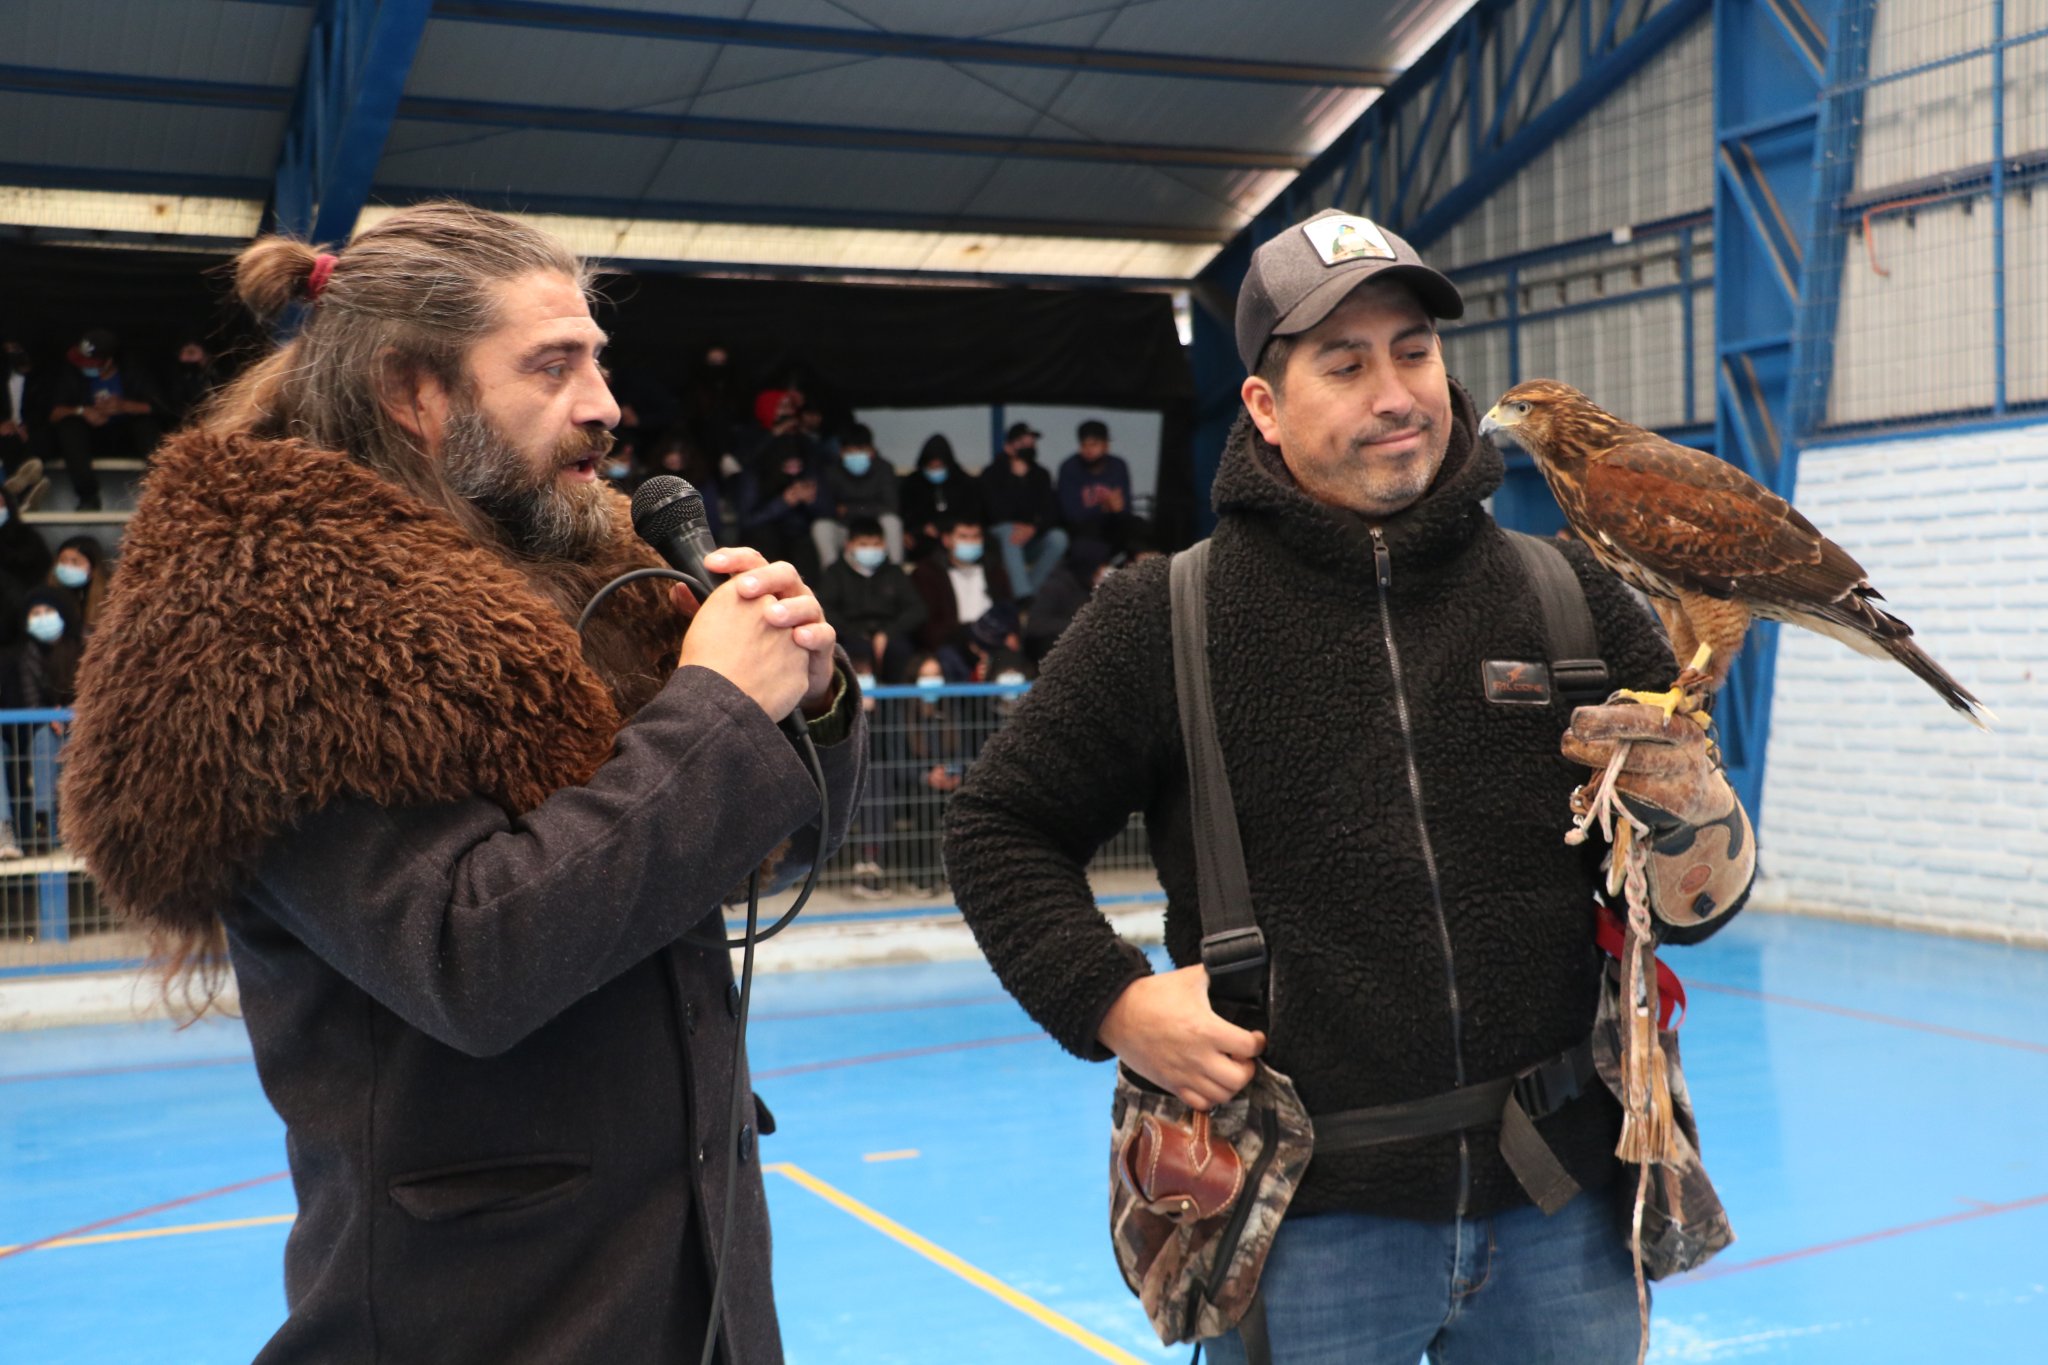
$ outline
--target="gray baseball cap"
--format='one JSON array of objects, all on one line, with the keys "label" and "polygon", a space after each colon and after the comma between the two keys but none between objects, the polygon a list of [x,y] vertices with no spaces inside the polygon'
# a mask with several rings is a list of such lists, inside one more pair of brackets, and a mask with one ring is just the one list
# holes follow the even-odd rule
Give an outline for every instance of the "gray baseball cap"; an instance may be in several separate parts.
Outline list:
[{"label": "gray baseball cap", "polygon": [[1323,320],[1357,287],[1372,278],[1399,279],[1411,287],[1422,305],[1434,318],[1457,319],[1464,313],[1463,297],[1447,277],[1426,265],[1407,242],[1369,220],[1332,208],[1283,231],[1256,249],[1236,305],[1236,340],[1246,371],[1253,371],[1272,336],[1299,334]]}]

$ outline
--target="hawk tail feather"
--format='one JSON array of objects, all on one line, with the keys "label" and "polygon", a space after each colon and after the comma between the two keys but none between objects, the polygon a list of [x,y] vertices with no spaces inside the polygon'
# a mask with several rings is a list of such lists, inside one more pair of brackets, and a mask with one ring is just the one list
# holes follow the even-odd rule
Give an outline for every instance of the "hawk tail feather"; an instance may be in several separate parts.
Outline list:
[{"label": "hawk tail feather", "polygon": [[[1988,730],[1997,717],[1988,706],[1966,689],[1912,639],[1909,628],[1896,635],[1878,635],[1862,625],[1843,622],[1835,615],[1808,612],[1775,617],[1832,638],[1871,658],[1897,661],[1928,685],[1943,701],[1981,730]],[[1887,615],[1885,619],[1902,627],[1904,623]]]}]

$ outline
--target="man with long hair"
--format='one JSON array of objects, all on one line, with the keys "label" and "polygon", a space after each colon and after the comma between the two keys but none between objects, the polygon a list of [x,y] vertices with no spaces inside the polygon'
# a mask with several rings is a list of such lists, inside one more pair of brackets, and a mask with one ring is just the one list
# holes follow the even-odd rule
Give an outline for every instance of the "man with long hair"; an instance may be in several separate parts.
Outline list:
[{"label": "man with long hair", "polygon": [[[727,1125],[738,1011],[719,907],[726,894],[764,864],[791,875],[835,846],[856,800],[864,743],[858,696],[819,606],[792,567],[721,550],[707,567],[735,577],[701,604],[642,581],[612,596],[580,641],[573,621],[600,584],[656,560],[633,536],[624,499],[596,477],[620,414],[603,377],[587,267],[550,236],[499,215],[444,202],[399,212],[331,255],[281,237],[259,239],[237,260],[237,293],[265,321],[304,310],[296,336],[222,392],[157,455],[82,678],[65,800],[68,835],[114,904],[151,933],[178,999],[203,1011],[232,967],[265,1090],[283,1119],[300,1213],[286,1248],[287,1319],[261,1361],[694,1361],[704,1346],[729,1184],[739,1185],[721,1343],[727,1365],[780,1361],[756,1138],[773,1124],[757,1100],[736,1142]],[[778,720],[801,708],[822,758],[837,827],[814,830],[819,795]]]}]

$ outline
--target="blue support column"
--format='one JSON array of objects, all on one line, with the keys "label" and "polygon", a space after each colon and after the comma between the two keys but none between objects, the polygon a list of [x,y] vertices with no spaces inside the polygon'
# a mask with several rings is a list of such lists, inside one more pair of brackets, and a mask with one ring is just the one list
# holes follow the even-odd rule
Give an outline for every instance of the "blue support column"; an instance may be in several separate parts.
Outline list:
[{"label": "blue support column", "polygon": [[309,33],[306,61],[276,171],[267,225],[317,243],[345,242],[365,204],[431,9],[433,0],[321,0]]},{"label": "blue support column", "polygon": [[[1794,351],[1804,301],[1835,283],[1818,278],[1825,263],[1807,260],[1816,201],[1825,199],[1819,131],[1828,40],[1841,5],[1861,0],[1813,0],[1790,9],[1772,0],[1714,0],[1715,138],[1716,452],[1785,497],[1794,492],[1798,429],[1794,413]],[[1757,622],[1715,711],[1731,780],[1754,818],[1760,811],[1777,637],[1775,623]]]}]

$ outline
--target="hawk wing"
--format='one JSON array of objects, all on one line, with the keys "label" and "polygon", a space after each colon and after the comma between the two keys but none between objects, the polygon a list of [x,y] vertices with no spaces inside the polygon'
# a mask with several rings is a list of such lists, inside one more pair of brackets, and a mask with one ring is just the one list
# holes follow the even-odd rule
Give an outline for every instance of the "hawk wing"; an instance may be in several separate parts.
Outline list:
[{"label": "hawk wing", "polygon": [[1584,469],[1584,508],[1589,519],[1611,548],[1676,586],[1718,597],[1813,610],[1837,603],[1859,588],[1872,597],[1863,568],[1783,499],[1726,462],[1644,432],[1589,458]]}]

